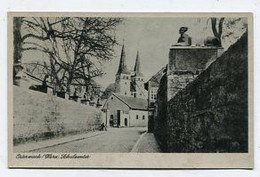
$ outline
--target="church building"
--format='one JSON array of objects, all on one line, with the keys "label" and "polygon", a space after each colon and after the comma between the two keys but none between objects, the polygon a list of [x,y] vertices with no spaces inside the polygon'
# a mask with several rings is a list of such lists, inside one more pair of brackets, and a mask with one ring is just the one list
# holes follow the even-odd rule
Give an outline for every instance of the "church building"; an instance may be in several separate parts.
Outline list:
[{"label": "church building", "polygon": [[144,76],[141,70],[141,66],[140,62],[139,51],[137,51],[134,68],[135,69],[131,70],[127,69],[125,49],[123,44],[120,58],[118,70],[116,74],[115,85],[115,92],[107,100],[103,108],[106,112],[107,121],[106,122],[108,126],[120,127],[137,126],[148,126],[148,101],[147,92],[144,87]]},{"label": "church building", "polygon": [[141,68],[139,55],[139,51],[137,51],[137,53],[135,63],[134,70],[128,70],[126,63],[126,58],[124,46],[123,44],[118,70],[116,74],[115,87],[116,88],[115,92],[121,95],[137,98],[140,98],[147,99],[147,92],[144,88],[144,76],[141,71]]}]

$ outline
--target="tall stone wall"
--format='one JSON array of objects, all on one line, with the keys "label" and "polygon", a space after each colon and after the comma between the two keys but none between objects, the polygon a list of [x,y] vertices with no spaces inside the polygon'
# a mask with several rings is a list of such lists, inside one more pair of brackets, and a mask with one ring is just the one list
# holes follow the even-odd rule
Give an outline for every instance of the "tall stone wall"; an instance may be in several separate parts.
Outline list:
[{"label": "tall stone wall", "polygon": [[170,100],[179,90],[183,89],[186,85],[192,81],[204,70],[214,61],[223,53],[223,48],[219,47],[194,46],[174,46],[170,48],[169,57],[168,69],[167,73],[168,79],[167,77],[168,82],[167,89],[168,100]]},{"label": "tall stone wall", "polygon": [[35,91],[14,86],[13,89],[13,133],[14,144],[17,144],[32,140],[46,139],[57,136],[63,136],[69,134],[80,133],[94,130],[98,129],[102,121],[102,113],[100,109],[75,102],[56,97],[51,94],[47,94],[40,92]]},{"label": "tall stone wall", "polygon": [[[185,88],[179,91],[167,104],[167,117],[164,116],[160,118],[165,120],[165,127],[158,127],[156,135],[160,143],[164,145],[164,151],[169,152],[248,152],[248,52],[247,33],[245,33],[238,42],[233,45],[219,58],[214,62],[192,82],[188,84]],[[166,138],[161,138],[157,132],[166,132]],[[159,104],[159,111],[164,110],[165,105]],[[159,100],[163,100],[165,95],[161,94]]]},{"label": "tall stone wall", "polygon": [[167,131],[168,126],[167,125],[167,74],[164,74],[161,79],[159,87],[157,94],[157,99],[155,111],[156,111],[154,118],[154,133],[156,137],[159,141],[157,142],[159,143],[162,150],[167,150],[165,149],[166,145],[168,132]]}]

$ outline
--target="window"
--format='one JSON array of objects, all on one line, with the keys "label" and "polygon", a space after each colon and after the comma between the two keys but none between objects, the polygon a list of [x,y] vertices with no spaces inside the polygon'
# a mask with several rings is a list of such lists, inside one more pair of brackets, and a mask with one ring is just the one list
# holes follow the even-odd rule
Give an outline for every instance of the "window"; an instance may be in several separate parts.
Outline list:
[{"label": "window", "polygon": [[145,115],[143,115],[143,120],[145,120]]},{"label": "window", "polygon": [[138,120],[138,115],[136,115],[136,119]]},{"label": "window", "polygon": [[125,95],[127,95],[127,92],[125,92]]},{"label": "window", "polygon": [[127,82],[125,82],[125,85],[127,85]]},{"label": "window", "polygon": [[111,100],[113,100],[113,97],[111,97]]}]

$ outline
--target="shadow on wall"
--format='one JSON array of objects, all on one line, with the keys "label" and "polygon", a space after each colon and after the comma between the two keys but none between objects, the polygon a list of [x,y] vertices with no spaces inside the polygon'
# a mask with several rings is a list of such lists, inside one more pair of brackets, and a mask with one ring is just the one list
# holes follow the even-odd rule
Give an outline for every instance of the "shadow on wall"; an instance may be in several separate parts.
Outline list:
[{"label": "shadow on wall", "polygon": [[212,152],[248,152],[248,38],[247,31],[242,37],[204,71],[192,82],[188,84],[185,88],[180,91],[167,103],[165,100],[167,96],[167,91],[165,78],[162,78],[160,88],[158,95],[158,118],[155,119],[155,135],[164,152],[203,152],[207,153]]}]

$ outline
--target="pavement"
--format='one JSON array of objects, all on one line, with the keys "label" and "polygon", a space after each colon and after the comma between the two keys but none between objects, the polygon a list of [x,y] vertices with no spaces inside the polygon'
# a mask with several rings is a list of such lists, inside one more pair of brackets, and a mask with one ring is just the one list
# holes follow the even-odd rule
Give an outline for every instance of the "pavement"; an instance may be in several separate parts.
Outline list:
[{"label": "pavement", "polygon": [[18,145],[13,147],[14,152],[30,152],[39,150],[55,146],[63,145],[69,143],[82,140],[100,135],[106,133],[102,131],[97,131],[95,132],[90,132],[82,134],[72,135],[50,139],[48,140],[44,140],[36,142],[31,142],[23,144]]},{"label": "pavement", "polygon": [[76,135],[57,138],[36,142],[32,142],[15,146],[14,147],[14,152],[38,152],[65,153],[121,153],[126,152],[139,153],[151,153],[160,152],[159,147],[152,133],[147,133],[145,127],[130,127],[126,128],[109,128],[108,131],[99,131]]},{"label": "pavement", "polygon": [[146,133],[142,134],[135,146],[133,148],[131,152],[134,153],[157,153],[161,152],[161,151],[157,142],[155,138],[153,133]]}]

